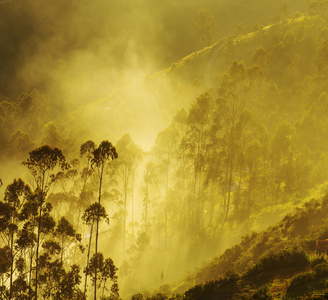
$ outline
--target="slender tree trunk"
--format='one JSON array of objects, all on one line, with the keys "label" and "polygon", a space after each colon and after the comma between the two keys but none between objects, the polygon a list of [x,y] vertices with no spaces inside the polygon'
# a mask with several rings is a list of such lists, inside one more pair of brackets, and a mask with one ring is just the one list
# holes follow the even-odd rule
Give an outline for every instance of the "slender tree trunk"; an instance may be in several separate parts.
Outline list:
[{"label": "slender tree trunk", "polygon": [[[88,159],[87,170],[87,171],[83,181],[83,185],[82,190],[79,196],[81,202],[82,196],[83,194],[83,196],[85,195],[85,191],[87,179],[88,176],[87,176],[89,168],[89,161]],[[81,213],[81,209],[82,207],[80,203],[78,211],[77,228],[77,232],[80,228]],[[76,243],[75,249],[74,262],[75,262],[76,253],[78,246]]]},{"label": "slender tree trunk", "polygon": [[[126,246],[126,227],[127,203],[127,184],[126,180],[124,180],[124,216],[123,233],[123,258],[125,258]],[[125,179],[127,178],[123,178]]]},{"label": "slender tree trunk", "polygon": [[165,205],[165,250],[167,247],[167,240],[168,222],[168,195],[169,177],[169,166],[170,162],[169,159],[168,159],[166,171],[166,188]]},{"label": "slender tree trunk", "polygon": [[9,298],[11,300],[12,298],[12,286],[13,276],[14,260],[14,253],[13,249],[14,241],[14,232],[12,232],[11,237],[10,247],[11,251],[11,264],[10,277],[10,281]]},{"label": "slender tree trunk", "polygon": [[132,243],[134,243],[135,234],[134,221],[134,192],[135,176],[135,169],[133,169],[132,172],[132,187],[131,204],[132,220]]},{"label": "slender tree trunk", "polygon": [[[101,201],[102,185],[103,176],[104,166],[104,162],[101,166],[100,178],[99,187],[99,194],[98,203],[100,206]],[[97,214],[96,225],[96,232],[95,251],[96,256],[98,252],[98,244],[99,226],[99,210]],[[94,295],[94,300],[98,299],[97,298],[97,272],[98,266],[96,266],[95,271],[95,276]]]},{"label": "slender tree trunk", "polygon": [[[227,221],[229,210],[231,194],[232,180],[233,159],[234,157],[234,132],[236,108],[235,106],[236,104],[236,96],[235,95],[233,101],[232,112],[232,118],[230,132],[230,157],[229,170],[230,172],[229,177],[228,196],[227,207],[226,212],[225,221]],[[234,92],[234,95],[237,93],[235,92]]]},{"label": "slender tree trunk", "polygon": [[199,174],[198,191],[198,196],[200,203],[201,201],[200,207],[201,205],[201,216],[200,214],[201,221],[200,219],[201,230],[203,230],[203,216],[204,206],[204,202],[202,198],[202,188],[201,184],[202,178],[202,167],[200,167]]},{"label": "slender tree trunk", "polygon": [[146,199],[145,208],[145,231],[148,236],[148,192],[146,197],[145,201]]},{"label": "slender tree trunk", "polygon": [[[32,275],[33,259],[33,246],[31,246],[30,257],[30,261],[29,278],[29,300],[33,299],[32,298]],[[32,230],[31,237],[32,239],[33,237],[33,232]]]},{"label": "slender tree trunk", "polygon": [[279,193],[280,186],[279,181],[279,175],[280,165],[281,164],[277,163],[276,170],[274,186],[274,196],[273,201],[275,206],[278,203]]},{"label": "slender tree trunk", "polygon": [[227,207],[227,190],[229,175],[229,161],[227,156],[226,169],[224,189],[224,194],[223,209],[223,213],[222,217],[224,221],[226,213]]},{"label": "slender tree trunk", "polygon": [[249,233],[250,221],[250,203],[251,197],[252,181],[252,169],[250,169],[250,174],[248,190],[248,201],[247,205],[248,203],[247,212],[247,234]]},{"label": "slender tree trunk", "polygon": [[227,221],[229,211],[231,196],[232,179],[232,158],[231,156],[230,163],[230,168],[229,181],[228,192],[228,196],[226,212],[225,221]]},{"label": "slender tree trunk", "polygon": [[[87,264],[86,268],[88,268],[89,264],[89,263],[91,248],[92,235],[94,223],[92,222],[91,228],[90,229],[90,233],[88,249],[87,258]],[[86,273],[85,277],[84,294],[84,296],[86,296],[87,286],[87,280],[88,276]]]},{"label": "slender tree trunk", "polygon": [[38,281],[39,263],[39,248],[40,244],[41,228],[42,209],[43,203],[44,182],[44,176],[43,174],[42,187],[40,193],[40,202],[39,211],[38,230],[37,240],[36,249],[36,261],[35,280],[35,296],[37,300],[38,298]]},{"label": "slender tree trunk", "polygon": [[213,195],[214,191],[214,187],[213,180],[211,180],[210,195],[210,209],[209,214],[210,212],[209,224],[211,227],[213,218],[214,202],[214,197]]}]

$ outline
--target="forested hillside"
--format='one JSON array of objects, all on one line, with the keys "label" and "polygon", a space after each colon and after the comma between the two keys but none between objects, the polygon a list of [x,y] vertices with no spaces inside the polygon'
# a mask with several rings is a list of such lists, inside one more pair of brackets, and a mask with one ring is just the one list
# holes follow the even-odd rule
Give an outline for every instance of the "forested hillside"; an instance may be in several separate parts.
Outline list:
[{"label": "forested hillside", "polygon": [[[116,6],[109,2],[60,1],[56,4],[45,1],[12,1],[0,3],[1,23],[13,29],[1,51],[0,90],[0,157],[1,161],[0,242],[0,287],[1,299],[230,299],[264,299],[324,295],[327,266],[326,255],[315,255],[315,239],[327,239],[326,220],[328,164],[328,3],[315,1],[266,4],[262,1],[221,1],[218,7],[211,1],[192,4],[185,20],[178,21],[188,1],[168,1],[157,6],[151,1],[137,1],[135,13],[127,0]],[[173,33],[174,48],[183,58],[168,54],[154,61],[171,47],[167,45],[170,36],[161,26],[170,20],[187,26],[193,15],[192,29],[185,31],[190,43],[183,44],[183,30]],[[138,30],[160,17],[164,18],[154,31],[143,33],[131,31],[131,20],[142,20]],[[217,12],[236,12],[236,17],[224,31],[219,31]],[[152,42],[158,34],[164,38],[156,47],[135,46],[134,41]],[[243,16],[250,24],[238,25],[238,16]],[[89,31],[78,30],[84,22]],[[163,17],[159,11],[163,6],[166,10]],[[115,15],[128,8],[126,15]],[[113,25],[106,19],[112,15]]]},{"label": "forested hillside", "polygon": [[[243,237],[240,243],[228,249],[220,256],[215,258],[208,264],[189,277],[182,283],[173,289],[178,294],[174,295],[171,293],[171,299],[309,299],[326,299],[328,295],[327,290],[327,256],[324,248],[316,250],[316,240],[325,239],[327,235],[327,196],[311,199],[292,213],[287,215],[279,222],[261,233],[253,233]],[[182,292],[188,287],[195,285],[186,292],[182,298]],[[153,299],[158,299],[161,297],[158,293]],[[141,295],[135,295],[136,299],[142,299]]]}]

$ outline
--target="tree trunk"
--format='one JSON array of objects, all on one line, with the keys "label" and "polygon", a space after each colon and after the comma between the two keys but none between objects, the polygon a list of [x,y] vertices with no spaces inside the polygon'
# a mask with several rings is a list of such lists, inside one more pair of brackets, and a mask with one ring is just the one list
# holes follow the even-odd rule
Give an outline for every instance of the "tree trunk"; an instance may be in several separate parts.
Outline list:
[{"label": "tree trunk", "polygon": [[134,243],[135,234],[134,223],[134,192],[135,176],[135,169],[133,169],[132,172],[132,187],[131,204],[132,221],[132,243]]},{"label": "tree trunk", "polygon": [[[90,231],[89,243],[87,257],[87,264],[86,268],[88,268],[89,264],[90,255],[91,249],[91,244],[92,238],[93,226],[94,224],[92,223]],[[86,272],[85,278],[84,295],[85,296],[86,296],[87,286],[87,280],[88,276]]]},{"label": "tree trunk", "polygon": [[10,247],[11,251],[11,264],[10,277],[10,281],[9,298],[11,300],[12,298],[12,286],[13,276],[14,260],[14,253],[13,249],[14,239],[14,232],[12,232],[11,237]]},{"label": "tree trunk", "polygon": [[41,235],[41,226],[42,210],[42,206],[43,188],[40,193],[40,201],[39,214],[38,227],[38,231],[36,249],[36,261],[35,280],[35,296],[37,300],[38,298],[38,282],[39,256],[40,237]]},{"label": "tree trunk", "polygon": [[[31,246],[30,262],[29,277],[29,300],[33,299],[32,298],[32,290],[31,286],[32,282],[32,274],[33,258],[33,246]],[[33,230],[31,236],[33,239]]]},{"label": "tree trunk", "polygon": [[170,164],[169,159],[168,159],[166,171],[166,188],[165,205],[165,250],[167,247],[167,236],[168,218],[168,195],[169,177],[169,166]]},{"label": "tree trunk", "polygon": [[[99,194],[98,203],[100,206],[101,201],[102,185],[103,175],[104,167],[104,163],[102,163],[101,168],[100,176],[99,189]],[[96,222],[96,232],[95,251],[96,256],[98,252],[98,244],[99,226],[99,210],[97,215]],[[94,300],[98,299],[97,298],[97,266],[95,269],[95,277],[94,294]]]},{"label": "tree trunk", "polygon": [[125,180],[124,185],[124,216],[123,233],[123,258],[125,258],[126,246],[126,224],[127,206],[127,183]]}]

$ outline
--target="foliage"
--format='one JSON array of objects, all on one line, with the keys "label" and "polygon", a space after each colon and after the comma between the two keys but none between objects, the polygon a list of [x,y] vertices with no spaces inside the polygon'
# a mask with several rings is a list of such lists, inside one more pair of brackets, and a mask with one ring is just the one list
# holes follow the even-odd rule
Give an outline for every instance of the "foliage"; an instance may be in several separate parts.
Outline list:
[{"label": "foliage", "polygon": [[252,276],[267,272],[274,272],[281,269],[289,269],[293,270],[293,269],[298,271],[306,268],[309,264],[309,260],[307,255],[302,249],[296,248],[285,249],[282,251],[277,253],[273,251],[264,256],[252,267],[247,271],[247,276]]},{"label": "foliage", "polygon": [[[213,16],[214,11],[201,10],[195,26],[207,48],[181,60],[165,73],[176,92],[172,100],[164,93],[165,105],[171,111],[187,102],[189,106],[178,112],[168,127],[158,134],[154,147],[146,154],[127,134],[118,140],[116,147],[106,140],[98,146],[90,140],[80,146],[81,161],[74,164],[74,169],[70,169],[63,152],[72,158],[77,152],[75,132],[66,126],[74,117],[55,119],[55,100],[36,91],[21,94],[16,101],[0,97],[1,156],[8,159],[28,157],[23,163],[34,179],[33,188],[16,179],[4,192],[5,197],[0,203],[0,232],[3,243],[1,247],[1,275],[10,278],[6,292],[7,297],[32,296],[55,297],[59,292],[67,298],[79,297],[81,291],[74,290],[80,280],[79,269],[66,270],[77,244],[81,245],[81,237],[75,231],[89,232],[88,252],[85,264],[85,297],[87,289],[87,275],[91,276],[96,290],[101,285],[106,292],[106,278],[114,280],[114,262],[100,257],[98,250],[99,222],[111,220],[104,248],[110,245],[113,253],[135,268],[124,281],[128,283],[141,266],[165,275],[144,258],[153,250],[160,263],[169,249],[184,249],[191,244],[190,251],[171,262],[193,267],[210,256],[229,240],[235,242],[241,234],[248,234],[256,228],[262,229],[303,200],[328,178],[327,114],[328,110],[327,83],[327,40],[326,3],[315,1],[308,4],[311,16],[287,19],[287,7],[282,7],[283,16],[278,23],[267,26],[257,25],[254,32],[246,34],[248,29],[240,24],[238,34],[226,38],[211,46],[219,28]],[[293,284],[315,278],[324,277],[327,271],[326,260],[320,257],[310,258],[307,251],[315,251],[315,240],[327,238],[327,225],[323,219],[327,212],[325,204],[311,202],[286,217],[282,222],[262,233],[244,238],[242,243],[224,251],[222,255],[197,272],[193,280],[196,285],[185,297],[215,297],[229,294],[224,285],[235,284],[233,280],[225,282],[221,277],[229,268],[250,277],[268,273],[272,279],[279,270],[295,272],[309,267],[311,271],[292,280]],[[144,202],[138,237],[136,237],[137,227],[134,200]],[[263,288],[251,297],[270,297],[269,292]],[[162,91],[155,86],[150,88],[156,98]],[[89,262],[94,235],[96,237],[94,254]],[[37,140],[49,144],[34,149]],[[118,298],[118,286],[114,283],[112,293]],[[127,249],[131,249],[132,255],[125,257]],[[79,125],[85,118],[79,113]],[[180,90],[188,90],[181,98]],[[135,173],[142,178],[135,181]],[[22,275],[16,279],[15,271]],[[154,81],[150,80],[146,84],[151,86]],[[97,114],[101,124],[102,114]],[[149,275],[154,282],[159,279]],[[135,182],[143,187],[135,188]]]},{"label": "foliage", "polygon": [[295,288],[293,287],[305,285],[309,282],[314,280],[315,278],[315,274],[312,272],[304,272],[306,273],[301,273],[296,275],[293,277],[292,278],[290,284],[290,288]]},{"label": "foliage", "polygon": [[267,285],[265,285],[263,286],[252,293],[250,297],[246,299],[267,300],[265,299],[269,300],[274,298],[273,297],[272,295],[269,291],[269,289]]},{"label": "foliage", "polygon": [[[119,299],[118,290],[117,278],[116,273],[117,269],[113,262],[110,258],[104,260],[103,253],[95,253],[91,258],[88,266],[85,268],[84,273],[91,276],[93,285],[97,285],[97,288],[102,288],[103,290],[102,296],[104,296],[104,292],[110,291],[111,299]],[[108,280],[112,281],[111,287],[109,290],[106,285]]]},{"label": "foliage", "polygon": [[187,291],[184,295],[184,299],[215,299],[222,298],[227,299],[231,297],[237,290],[237,283],[239,279],[239,275],[234,272],[227,272],[225,276],[218,280],[209,282],[203,285],[197,285]]}]

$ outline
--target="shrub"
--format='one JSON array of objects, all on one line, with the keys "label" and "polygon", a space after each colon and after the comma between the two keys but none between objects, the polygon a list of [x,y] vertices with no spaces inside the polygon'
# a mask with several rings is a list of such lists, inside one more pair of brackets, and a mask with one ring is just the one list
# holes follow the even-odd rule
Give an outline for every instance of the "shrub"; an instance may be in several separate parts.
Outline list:
[{"label": "shrub", "polygon": [[157,293],[156,295],[145,298],[148,300],[165,300],[169,298],[165,295],[161,293]]},{"label": "shrub", "polygon": [[271,272],[276,270],[283,269],[291,268],[299,270],[304,269],[309,265],[309,260],[307,254],[302,250],[296,247],[291,249],[284,249],[283,251],[276,253],[272,251],[267,254],[261,258],[257,263],[246,272],[246,276],[253,276],[259,274],[263,272]]},{"label": "shrub", "polygon": [[324,276],[328,275],[328,264],[327,262],[323,262],[315,266],[314,270],[318,277]]},{"label": "shrub", "polygon": [[267,285],[264,285],[253,293],[252,294],[250,298],[250,299],[255,300],[269,300],[273,299],[272,296],[272,295],[269,291],[269,289]]},{"label": "shrub", "polygon": [[204,285],[200,284],[188,290],[184,295],[184,299],[193,300],[199,300],[203,299],[209,300],[216,299],[230,299],[233,294],[236,290],[237,283],[239,279],[239,275],[233,271],[228,271],[225,276],[218,280],[209,282]]},{"label": "shrub", "polygon": [[201,284],[201,283],[217,279],[220,275],[222,275],[231,268],[234,262],[238,261],[238,260],[241,256],[243,252],[243,248],[241,246],[237,245],[226,250],[219,258],[215,258],[211,263],[204,268],[199,271],[196,275],[195,282],[197,284]]},{"label": "shrub", "polygon": [[300,242],[300,246],[304,249],[308,251],[315,251],[316,249],[316,243],[314,239],[310,238],[306,237],[308,238],[306,238]]},{"label": "shrub", "polygon": [[319,255],[321,256],[314,256],[314,257],[310,259],[310,264],[312,268],[313,268],[320,264],[325,263],[326,263],[326,260],[324,255]]},{"label": "shrub", "polygon": [[203,295],[203,285],[199,284],[201,285],[197,285],[185,292],[184,297],[186,299],[192,300],[203,299],[201,298]]},{"label": "shrub", "polygon": [[315,273],[311,271],[312,272],[307,272],[295,275],[291,280],[290,285],[289,287],[292,288],[298,286],[303,285],[315,279]]},{"label": "shrub", "polygon": [[219,283],[222,287],[222,285],[231,284],[236,284],[239,279],[239,274],[233,270],[228,270],[230,271],[227,271],[224,277],[218,280]]}]

